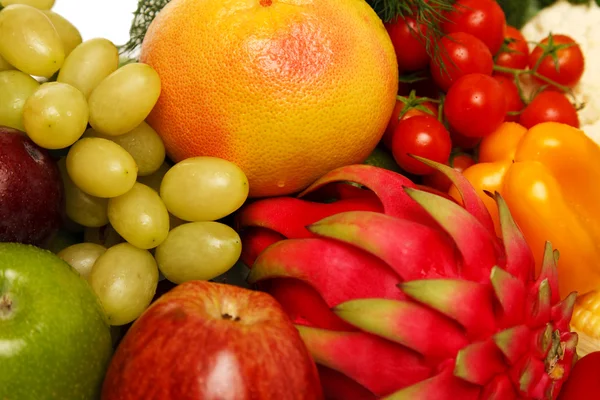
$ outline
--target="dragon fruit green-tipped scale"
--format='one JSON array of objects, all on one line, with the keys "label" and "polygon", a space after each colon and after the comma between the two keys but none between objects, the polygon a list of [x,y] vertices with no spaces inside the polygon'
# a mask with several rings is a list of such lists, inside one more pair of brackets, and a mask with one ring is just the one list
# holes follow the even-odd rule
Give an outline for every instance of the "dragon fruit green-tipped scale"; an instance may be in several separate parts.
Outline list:
[{"label": "dragon fruit green-tipped scale", "polygon": [[[547,242],[540,274],[536,278],[533,255],[501,196],[495,193],[502,228],[500,239],[496,236],[490,215],[472,187],[461,174],[446,166],[422,160],[447,175],[462,194],[462,205],[419,187],[400,174],[370,166],[354,165],[334,170],[317,181],[296,199],[282,198],[256,201],[240,211],[238,221],[244,243],[243,261],[252,266],[249,281],[277,298],[295,323],[318,366],[326,397],[335,400],[379,399],[392,400],[469,400],[556,399],[576,357],[577,334],[568,331],[576,293],[560,300],[556,268],[558,253]],[[320,195],[333,192],[341,193],[333,203],[316,202]],[[337,190],[349,180],[370,190]]]}]

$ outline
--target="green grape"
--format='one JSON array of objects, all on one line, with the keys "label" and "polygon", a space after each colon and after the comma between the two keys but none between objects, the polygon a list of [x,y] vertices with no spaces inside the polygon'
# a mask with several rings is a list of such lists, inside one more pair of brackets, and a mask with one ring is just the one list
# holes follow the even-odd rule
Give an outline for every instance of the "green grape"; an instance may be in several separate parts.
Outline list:
[{"label": "green grape", "polygon": [[227,225],[217,222],[207,221],[205,222],[194,222],[181,225],[171,230],[163,243],[156,248],[155,255],[161,273],[170,281],[178,284],[192,280],[210,280],[226,272],[237,262],[241,254],[241,241],[237,232]]},{"label": "green grape", "polygon": [[97,132],[107,135],[115,136],[127,133],[142,123],[147,117],[158,100],[161,88],[160,79],[156,71],[147,64],[137,63],[130,63],[118,69],[106,78],[93,90],[88,99],[90,107],[90,124]]},{"label": "green grape", "polygon": [[65,208],[67,216],[73,221],[85,227],[102,227],[108,223],[108,199],[96,197],[90,195],[80,190],[73,182],[68,174],[66,166],[66,160],[63,156],[58,162],[59,169],[61,173],[64,189]]},{"label": "green grape", "polygon": [[83,94],[71,85],[59,82],[49,82],[41,85],[27,100],[23,108],[23,125],[28,136],[39,146],[48,149],[59,149],[69,147],[81,137],[87,127],[89,112],[87,102]]},{"label": "green grape", "polygon": [[116,231],[110,224],[101,227],[95,228],[86,227],[84,231],[84,242],[96,243],[105,247],[109,248],[117,244],[122,243],[125,241]]},{"label": "green grape", "polygon": [[14,70],[14,67],[11,65],[0,55],[0,72],[3,71],[10,70]]},{"label": "green grape", "polygon": [[150,249],[155,247],[162,243],[169,233],[169,214],[163,202],[157,192],[146,186],[140,183],[136,183],[126,194],[110,199],[108,205],[108,216],[110,223],[119,234],[128,242],[141,249]]},{"label": "green grape", "polygon": [[100,138],[83,138],[76,142],[69,150],[66,161],[68,174],[72,180],[82,191],[93,196],[104,198],[110,198],[119,196],[130,190],[136,182],[137,174],[137,167],[134,160],[126,150],[112,141]]},{"label": "green grape", "polygon": [[155,260],[147,250],[140,249],[128,243],[121,243],[110,248],[97,259],[88,278],[92,288],[100,300],[107,315],[109,323],[114,326],[124,325],[138,318],[149,305],[156,291],[158,280],[158,270]]},{"label": "green grape", "polygon": [[23,4],[31,6],[41,10],[48,10],[52,8],[56,0],[1,0],[0,3],[4,8],[12,4]]},{"label": "green grape", "polygon": [[82,43],[82,38],[78,29],[69,21],[62,16],[50,10],[44,10],[43,12],[50,20],[54,26],[62,42],[65,56],[69,55],[75,47]]},{"label": "green grape", "polygon": [[28,74],[48,78],[61,68],[65,57],[64,49],[59,34],[48,17],[41,11],[28,5],[16,4],[4,8],[0,13],[0,55],[9,63],[18,69]]},{"label": "green grape", "polygon": [[103,80],[108,76],[117,70],[119,62],[119,56],[117,47],[111,41],[101,38],[95,38],[86,41],[77,46],[66,58],[62,67],[58,74],[57,81],[67,83],[77,88],[88,98],[93,89]]},{"label": "green grape", "polygon": [[[168,162],[164,162],[155,172],[149,175],[145,176],[138,176],[137,181],[151,188],[158,193],[159,193],[162,180],[167,171],[172,167]],[[169,213],[169,224],[171,230],[187,222]]]},{"label": "green grape", "polygon": [[149,175],[145,176],[138,176],[137,181],[150,187],[157,192],[161,191],[160,190],[160,186],[164,176],[171,167],[171,164],[165,161],[161,165],[155,172]]},{"label": "green grape", "polygon": [[88,280],[93,266],[96,261],[107,249],[103,246],[93,243],[79,243],[70,246],[60,251],[57,255],[66,262],[80,274],[84,279]]},{"label": "green grape", "polygon": [[20,71],[14,70],[0,71],[0,125],[7,126],[24,131],[24,127],[22,122],[23,116],[23,107],[26,101],[40,86],[39,82],[30,76]]},{"label": "green grape", "polygon": [[234,212],[246,201],[249,190],[248,180],[243,171],[236,165],[223,159],[212,157],[194,157],[182,161],[176,164],[165,174],[160,187],[160,194],[169,211],[176,216],[187,221],[211,221],[220,219]]},{"label": "green grape", "polygon": [[138,167],[138,177],[152,174],[160,168],[165,159],[165,149],[163,141],[154,129],[144,121],[138,126],[131,131],[122,135],[116,136],[103,135],[97,132],[93,128],[89,128],[84,135],[87,137],[99,137],[111,140],[125,149],[134,159]]}]

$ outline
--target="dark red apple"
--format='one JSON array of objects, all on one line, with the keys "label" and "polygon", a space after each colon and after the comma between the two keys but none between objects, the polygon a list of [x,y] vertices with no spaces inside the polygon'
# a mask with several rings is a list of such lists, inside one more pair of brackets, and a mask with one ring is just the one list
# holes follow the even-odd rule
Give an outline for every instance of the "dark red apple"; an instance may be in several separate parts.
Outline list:
[{"label": "dark red apple", "polygon": [[588,354],[576,362],[567,380],[562,387],[559,395],[558,400],[588,400],[597,399],[600,394],[600,351],[596,351]]},{"label": "dark red apple", "polygon": [[60,226],[63,194],[63,185],[57,165],[46,150],[39,147],[28,138],[25,133],[9,128],[0,126],[0,242],[18,242],[37,245],[43,245]]},{"label": "dark red apple", "polygon": [[179,285],[162,296],[145,311],[131,327],[119,345],[109,368],[103,385],[102,400],[129,400],[150,399],[175,400],[319,400],[323,397],[316,367],[297,330],[274,298],[265,293],[219,283],[200,281],[191,281]]}]

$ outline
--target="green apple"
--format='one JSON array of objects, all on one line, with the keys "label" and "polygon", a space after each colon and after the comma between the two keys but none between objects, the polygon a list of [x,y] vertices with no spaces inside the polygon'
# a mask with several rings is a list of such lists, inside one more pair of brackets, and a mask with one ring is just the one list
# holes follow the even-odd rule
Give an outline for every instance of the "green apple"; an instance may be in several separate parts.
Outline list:
[{"label": "green apple", "polygon": [[83,279],[66,263],[51,252],[28,245],[13,243],[0,243],[0,400],[44,400],[48,399],[73,400],[77,399],[92,400],[99,397],[102,382],[112,354],[110,329],[100,303],[87,282]]}]

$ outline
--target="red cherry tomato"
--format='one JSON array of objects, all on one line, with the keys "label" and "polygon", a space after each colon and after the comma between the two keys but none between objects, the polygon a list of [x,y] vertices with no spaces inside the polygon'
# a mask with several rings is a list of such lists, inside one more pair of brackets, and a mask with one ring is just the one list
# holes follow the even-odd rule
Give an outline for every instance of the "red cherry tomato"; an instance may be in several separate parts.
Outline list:
[{"label": "red cherry tomato", "polygon": [[[457,32],[446,35],[439,41],[439,58],[433,60],[430,64],[431,75],[436,83],[443,91],[447,91],[453,83],[463,76],[472,73],[479,73],[491,76],[493,68],[493,61],[492,54],[484,43],[472,35],[462,32]],[[438,62],[441,58],[442,63]]]},{"label": "red cherry tomato", "polygon": [[430,58],[426,50],[425,41],[427,34],[426,26],[418,24],[414,18],[408,17],[402,18],[398,17],[394,22],[385,24],[386,29],[395,49],[399,68],[400,71],[414,71],[426,68],[429,64]]},{"label": "red cherry tomato", "polygon": [[392,142],[392,153],[396,161],[401,168],[410,173],[417,175],[425,175],[433,172],[434,169],[413,158],[409,154],[420,156],[437,162],[444,163],[448,160],[451,150],[451,140],[448,132],[442,123],[432,116],[422,115],[409,118],[404,120],[399,123],[394,134]]},{"label": "red cherry tomato", "polygon": [[504,40],[504,31],[506,23],[505,15],[499,4],[494,0],[458,0],[454,5],[454,11],[444,14],[447,19],[442,25],[442,29],[446,33],[463,32],[471,34],[484,42],[492,54],[496,54],[500,49]]},{"label": "red cherry tomato", "polygon": [[576,362],[568,378],[562,387],[559,395],[558,400],[590,400],[597,397],[600,392],[600,352],[594,352],[586,355]]},{"label": "red cherry tomato", "polygon": [[550,121],[563,123],[574,127],[579,128],[579,121],[576,109],[566,96],[563,93],[551,90],[547,90],[540,93],[527,105],[520,116],[519,123],[528,129],[540,123]]},{"label": "red cherry tomato", "polygon": [[453,84],[447,94],[444,105],[444,114],[449,124],[460,134],[471,137],[484,137],[492,133],[504,120],[507,110],[507,106],[503,87],[492,77],[482,74],[470,74],[462,77]]},{"label": "red cherry tomato", "polygon": [[[436,170],[432,173],[423,177],[423,184],[443,192],[448,192],[453,183],[442,173]],[[453,156],[451,156],[448,165],[460,172],[464,171],[467,168],[475,164],[475,161],[471,155],[464,153],[458,153]]]},{"label": "red cherry tomato", "polygon": [[[519,112],[523,109],[525,105],[520,96],[519,91],[515,83],[513,78],[508,78],[504,76],[496,75],[492,77],[502,86],[504,93],[505,100],[507,105],[507,112]],[[506,114],[505,121],[518,122],[519,118],[519,115],[510,115]]]},{"label": "red cherry tomato", "polygon": [[[539,45],[534,48],[529,58],[529,65],[532,70],[536,64],[540,62],[537,72],[541,75],[559,84],[571,87],[575,86],[579,82],[584,70],[584,57],[580,47],[573,39],[565,35],[552,35],[552,43],[555,45],[570,45],[556,51],[556,57],[558,61],[558,71],[554,58],[550,55],[545,56],[539,61],[543,54],[543,49]],[[540,43],[547,45],[550,41],[550,36]]]},{"label": "red cherry tomato", "polygon": [[[393,135],[400,121],[409,118],[420,115],[430,115],[436,118],[438,117],[438,107],[436,104],[429,102],[420,103],[417,107],[411,107],[400,100],[396,100],[396,104],[393,111],[392,115],[382,139],[385,146],[389,149],[391,149]],[[410,107],[407,111],[405,111],[406,107]],[[400,117],[403,112],[404,114]]]},{"label": "red cherry tomato", "polygon": [[[518,69],[527,69],[529,62],[529,48],[526,40],[519,30],[511,26],[507,26],[504,37],[512,41],[506,46],[506,50],[499,52],[496,56],[496,65],[509,68]],[[506,74],[506,76],[512,77],[512,74]],[[505,74],[497,71],[497,74]]]}]

